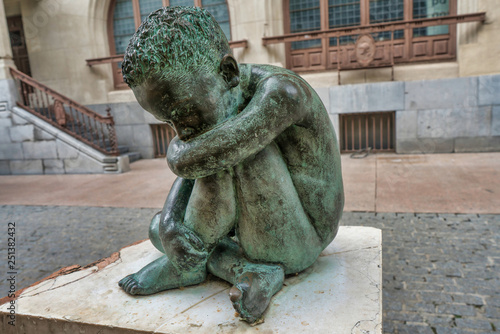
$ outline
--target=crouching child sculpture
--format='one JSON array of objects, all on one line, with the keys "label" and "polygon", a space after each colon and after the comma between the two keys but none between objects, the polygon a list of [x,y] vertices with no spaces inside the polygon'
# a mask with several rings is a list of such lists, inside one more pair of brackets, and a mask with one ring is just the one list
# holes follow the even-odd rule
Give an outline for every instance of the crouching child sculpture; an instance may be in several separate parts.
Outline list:
[{"label": "crouching child sculpture", "polygon": [[167,161],[173,172],[178,176],[169,193],[162,211],[152,219],[149,232],[150,238],[155,247],[165,254],[136,273],[123,278],[118,284],[128,293],[134,295],[148,295],[164,290],[187,286],[204,282],[208,272],[231,283],[229,298],[242,318],[250,323],[259,322],[273,295],[281,289],[286,275],[300,272],[312,265],[322,251],[336,236],[344,202],[340,160],[335,133],[321,100],[310,86],[291,71],[267,65],[239,64],[233,57],[224,34],[213,17],[203,9],[186,7],[157,9],[144,21],[130,41],[122,66],[124,77],[142,107],[158,119],[171,125],[177,134],[168,148]]}]

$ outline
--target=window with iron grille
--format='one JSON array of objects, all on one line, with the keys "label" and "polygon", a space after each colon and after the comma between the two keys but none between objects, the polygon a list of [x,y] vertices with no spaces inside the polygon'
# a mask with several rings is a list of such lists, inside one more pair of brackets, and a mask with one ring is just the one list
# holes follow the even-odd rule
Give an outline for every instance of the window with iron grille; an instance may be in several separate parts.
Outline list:
[{"label": "window with iron grille", "polygon": [[395,112],[381,112],[379,113],[367,113],[345,114],[340,114],[340,144],[341,152],[353,152],[365,149],[370,149],[374,151],[394,151],[395,133]]}]

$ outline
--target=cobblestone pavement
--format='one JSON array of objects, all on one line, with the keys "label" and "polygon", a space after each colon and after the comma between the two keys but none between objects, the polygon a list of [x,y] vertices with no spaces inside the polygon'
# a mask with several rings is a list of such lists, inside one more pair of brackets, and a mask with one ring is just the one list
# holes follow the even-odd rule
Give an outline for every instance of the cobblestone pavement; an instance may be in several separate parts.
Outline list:
[{"label": "cobblestone pavement", "polygon": [[500,215],[442,214],[344,213],[342,225],[353,225],[370,226],[383,229],[383,325],[385,333],[494,333],[500,330]]},{"label": "cobblestone pavement", "polygon": [[[105,257],[134,242],[148,238],[149,221],[159,209],[100,208],[94,207],[48,206],[0,206],[0,219],[1,223],[0,238],[0,258],[5,260],[0,263],[0,273],[6,272],[7,238],[7,222],[16,222],[16,243],[17,289],[23,288],[43,278],[64,267],[75,265],[83,266]],[[0,276],[0,297],[7,295],[8,286],[4,278]]]},{"label": "cobblestone pavement", "polygon": [[[385,333],[495,333],[500,331],[500,215],[442,214],[415,214],[367,213],[345,212],[342,225],[372,226],[383,230],[383,324]],[[7,222],[16,222],[17,288],[24,287],[63,267],[75,264],[85,265],[106,256],[135,241],[147,238],[148,223],[157,209],[104,208],[88,207],[0,206],[0,217],[4,231],[0,235],[0,254],[6,254]],[[0,295],[6,295],[8,287],[5,279],[0,278]]]}]

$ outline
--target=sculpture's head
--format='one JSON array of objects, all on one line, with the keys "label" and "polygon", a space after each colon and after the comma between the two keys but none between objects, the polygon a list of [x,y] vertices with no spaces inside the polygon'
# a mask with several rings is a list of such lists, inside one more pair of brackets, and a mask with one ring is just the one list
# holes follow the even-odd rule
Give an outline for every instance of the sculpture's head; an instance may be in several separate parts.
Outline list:
[{"label": "sculpture's head", "polygon": [[172,125],[181,139],[187,139],[206,131],[229,117],[232,112],[231,103],[231,89],[239,85],[239,69],[236,60],[232,57],[228,42],[221,28],[212,16],[205,10],[193,7],[166,7],[153,12],[141,25],[130,41],[122,65],[123,79],[132,89],[141,106],[160,120],[165,121]]}]

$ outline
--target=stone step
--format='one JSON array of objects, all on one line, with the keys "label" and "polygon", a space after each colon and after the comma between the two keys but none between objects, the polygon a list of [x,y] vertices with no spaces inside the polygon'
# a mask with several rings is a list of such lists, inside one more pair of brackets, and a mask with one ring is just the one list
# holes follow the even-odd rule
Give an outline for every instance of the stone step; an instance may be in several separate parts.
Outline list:
[{"label": "stone step", "polygon": [[118,150],[120,155],[122,155],[129,152],[129,147],[125,145],[118,145]]},{"label": "stone step", "polygon": [[129,159],[129,163],[131,163],[139,160],[142,159],[141,153],[137,152],[127,152],[126,155],[128,155]]},{"label": "stone step", "polygon": [[4,334],[17,334],[20,327],[31,333],[95,333],[99,332],[114,333],[219,333],[223,334],[236,333],[363,333],[382,334],[382,265],[381,230],[369,227],[341,226],[337,236],[311,267],[298,274],[287,277],[283,289],[274,296],[265,315],[265,321],[252,328],[237,316],[227,294],[232,284],[210,277],[201,284],[147,296],[131,296],[119,288],[117,282],[127,274],[135,271],[161,256],[149,240],[122,249],[108,258],[103,259],[85,267],[75,266],[67,267],[21,292],[15,304],[15,326],[8,325],[11,304],[7,298],[0,299],[0,323],[5,324]]}]

